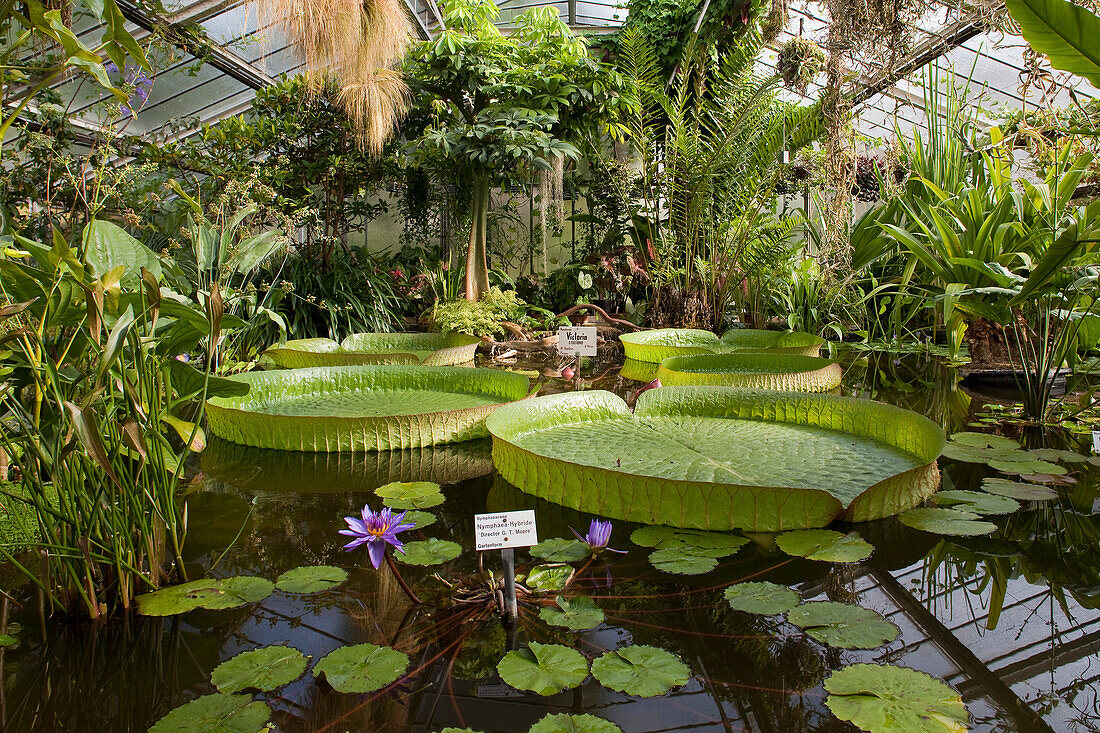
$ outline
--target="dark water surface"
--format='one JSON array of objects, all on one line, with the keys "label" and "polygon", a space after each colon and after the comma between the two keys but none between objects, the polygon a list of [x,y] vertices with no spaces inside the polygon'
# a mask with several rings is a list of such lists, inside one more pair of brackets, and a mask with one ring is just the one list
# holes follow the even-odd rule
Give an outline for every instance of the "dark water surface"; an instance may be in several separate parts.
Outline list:
[{"label": "dark water surface", "polygon": [[[305,597],[276,592],[260,603],[230,611],[197,611],[169,620],[134,617],[99,627],[54,621],[40,643],[33,617],[15,616],[28,627],[21,647],[1,652],[0,713],[5,731],[142,732],[172,708],[214,690],[209,681],[213,667],[240,652],[271,644],[289,644],[317,660],[338,646],[366,642],[395,646],[413,659],[408,677],[380,693],[348,695],[335,692],[309,674],[263,699],[272,707],[278,731],[436,731],[448,726],[521,733],[549,712],[587,712],[612,720],[628,733],[686,731],[705,733],[857,730],[828,712],[821,683],[832,670],[857,662],[881,662],[921,669],[960,691],[978,731],[1100,731],[1100,515],[1094,514],[1100,469],[1073,467],[1076,483],[1061,490],[1063,498],[994,519],[1000,529],[990,537],[946,539],[907,528],[892,518],[853,527],[877,549],[862,565],[835,565],[789,558],[776,548],[771,535],[752,535],[752,543],[707,575],[688,577],[658,573],[628,540],[633,525],[616,522],[611,546],[630,550],[587,567],[576,587],[606,611],[607,621],[596,630],[576,633],[547,626],[529,605],[511,635],[496,618],[433,605],[412,608],[390,575],[370,568],[365,552],[343,553],[342,517],[357,512],[380,484],[424,479],[442,484],[447,502],[430,510],[440,518],[422,534],[457,541],[466,551],[456,562],[430,568],[404,567],[406,576],[426,598],[446,599],[442,582],[476,568],[471,515],[485,511],[535,508],[541,538],[569,535],[570,525],[584,533],[590,517],[528,497],[493,474],[489,441],[397,453],[342,455],[278,453],[213,441],[200,461],[205,478],[190,497],[187,551],[191,576],[248,574],[271,578],[299,565],[332,564],[348,568],[351,579],[338,589]],[[512,690],[496,677],[495,665],[511,645],[528,640],[573,644],[590,658],[627,643],[652,644],[676,653],[693,671],[689,684],[661,698],[639,699],[606,689],[590,678],[581,688],[547,698]],[[781,619],[732,611],[721,597],[726,585],[749,578],[793,585],[805,600],[836,600],[877,610],[902,629],[898,640],[872,651],[842,651],[822,645]],[[957,432],[970,422],[984,400],[955,387],[954,373],[935,358],[846,355],[845,392],[915,409]],[[945,488],[976,488],[991,468],[941,459]],[[1086,447],[1060,433],[1008,431],[1028,447]],[[638,386],[612,369],[586,385],[625,393]],[[486,567],[499,567],[495,553],[488,553]],[[550,379],[550,391],[567,387]],[[517,562],[532,564],[521,550]]]}]

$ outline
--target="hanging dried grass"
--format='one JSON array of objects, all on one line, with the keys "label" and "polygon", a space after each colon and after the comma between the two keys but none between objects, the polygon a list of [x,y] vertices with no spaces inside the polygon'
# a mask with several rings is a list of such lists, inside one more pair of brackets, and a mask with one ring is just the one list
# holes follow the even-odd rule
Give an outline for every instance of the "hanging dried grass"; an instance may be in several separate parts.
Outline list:
[{"label": "hanging dried grass", "polygon": [[320,88],[329,75],[337,80],[341,101],[360,134],[363,146],[378,154],[407,107],[409,92],[400,74],[392,68],[403,56],[410,39],[410,19],[400,0],[257,0],[261,13],[271,21],[280,25],[304,62],[314,88]]}]

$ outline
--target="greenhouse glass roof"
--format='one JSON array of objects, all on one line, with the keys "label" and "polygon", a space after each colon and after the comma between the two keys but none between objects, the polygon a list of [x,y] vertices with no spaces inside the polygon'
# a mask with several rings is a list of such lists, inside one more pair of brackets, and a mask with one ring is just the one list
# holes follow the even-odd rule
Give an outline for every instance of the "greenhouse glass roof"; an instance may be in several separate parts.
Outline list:
[{"label": "greenhouse glass roof", "polygon": [[[152,48],[151,57],[156,70],[147,100],[125,126],[124,133],[166,141],[187,135],[201,126],[247,110],[255,90],[301,68],[301,63],[277,29],[261,23],[254,4],[240,0],[204,0],[168,3],[165,14],[155,17],[131,0],[118,2],[129,22],[129,29]],[[971,99],[979,99],[986,110],[1002,105],[1015,108],[1070,104],[1073,96],[1082,103],[1100,94],[1099,90],[1047,68],[1041,84],[1023,85],[1031,67],[1024,57],[1026,45],[1020,37],[995,31],[990,32],[974,21],[948,19],[946,7],[934,3],[914,25],[911,51],[889,72],[855,78],[851,86],[858,105],[856,115],[860,131],[875,138],[892,135],[895,116],[902,129],[920,124],[922,96],[919,80],[931,65],[943,79],[951,75],[968,86]],[[627,11],[612,0],[600,2],[570,1],[552,3],[577,31],[607,33],[622,23]],[[762,62],[774,68],[779,47],[799,33],[823,45],[827,22],[817,4],[792,7],[788,25]],[[98,129],[96,102],[108,101],[108,96],[75,78],[58,89],[90,131]],[[435,0],[405,0],[415,21],[414,28],[422,37],[429,37],[440,29],[440,12]],[[502,0],[499,24],[504,27],[528,8],[549,4],[527,0]],[[87,42],[98,38],[98,29],[90,17],[76,18],[74,28]],[[814,98],[820,88],[811,86],[805,97]],[[154,27],[162,40],[151,44]],[[206,63],[196,63],[200,54]]]}]

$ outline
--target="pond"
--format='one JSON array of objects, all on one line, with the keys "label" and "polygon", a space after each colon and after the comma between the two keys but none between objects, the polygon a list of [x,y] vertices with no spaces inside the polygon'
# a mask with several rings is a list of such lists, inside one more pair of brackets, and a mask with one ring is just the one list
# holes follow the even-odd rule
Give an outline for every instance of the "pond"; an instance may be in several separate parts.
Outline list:
[{"label": "pond", "polygon": [[[1012,515],[993,517],[998,530],[990,536],[946,538],[907,527],[893,518],[850,527],[875,548],[871,558],[851,565],[788,557],[769,534],[747,534],[748,544],[701,575],[660,572],[648,559],[653,550],[630,542],[635,525],[615,521],[610,545],[626,554],[605,553],[580,568],[570,592],[590,596],[606,617],[595,629],[579,632],[545,623],[534,604],[524,605],[517,628],[507,628],[485,604],[449,604],[446,581],[477,571],[472,515],[488,511],[535,509],[540,539],[585,534],[591,517],[527,496],[494,473],[489,440],[429,449],[356,455],[287,453],[248,448],[212,439],[189,491],[187,551],[190,577],[252,575],[274,580],[285,571],[309,564],[347,568],[349,579],[337,588],[313,594],[275,592],[259,602],[224,611],[200,610],[165,619],[133,615],[101,626],[52,620],[41,640],[32,595],[11,618],[25,627],[18,647],[1,651],[0,717],[4,731],[145,731],[171,709],[213,691],[213,668],[241,652],[269,645],[290,645],[316,661],[345,645],[368,643],[392,647],[410,656],[409,672],[395,684],[365,695],[339,693],[309,672],[273,692],[254,695],[273,709],[272,723],[278,731],[439,731],[448,726],[521,733],[550,713],[589,714],[614,722],[625,732],[856,731],[829,712],[822,684],[831,671],[864,661],[916,668],[950,684],[962,695],[976,731],[1100,731],[1100,529],[1097,467],[1074,462],[1056,501],[1027,503]],[[529,642],[564,644],[592,659],[627,644],[648,645],[672,652],[689,670],[688,682],[663,695],[642,698],[608,688],[589,676],[581,685],[547,697],[519,691],[501,681],[496,665],[508,650]],[[429,603],[413,607],[386,568],[373,570],[363,550],[345,554],[339,528],[367,502],[379,506],[373,489],[395,480],[441,483],[445,502],[427,509],[438,521],[409,534],[409,539],[440,538],[461,544],[463,555],[439,567],[402,566],[404,577]],[[920,412],[954,432],[968,429],[990,399],[957,388],[955,372],[937,356],[844,352],[844,393],[893,403]],[[822,644],[780,615],[764,616],[733,610],[722,595],[727,586],[742,581],[768,581],[791,587],[806,601],[839,601],[874,610],[901,629],[896,639],[872,650],[845,650]],[[977,489],[983,477],[1000,475],[989,466],[941,459],[944,489]],[[1029,448],[1049,447],[1088,451],[1083,441],[1054,430],[1011,434]],[[619,376],[617,365],[596,365],[601,375],[584,384],[626,395],[641,384]],[[499,573],[500,557],[486,552],[483,567]],[[521,573],[536,563],[521,549],[516,555]],[[547,392],[576,386],[549,378]]]}]

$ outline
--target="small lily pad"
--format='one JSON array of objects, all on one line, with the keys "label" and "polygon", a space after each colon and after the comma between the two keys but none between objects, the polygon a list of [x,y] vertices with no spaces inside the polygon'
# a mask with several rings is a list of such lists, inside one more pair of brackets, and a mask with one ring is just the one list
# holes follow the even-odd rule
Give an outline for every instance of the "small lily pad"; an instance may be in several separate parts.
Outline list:
[{"label": "small lily pad", "polygon": [[950,442],[976,448],[987,448],[1012,450],[1020,448],[1020,444],[1016,441],[1006,437],[984,433],[970,432],[960,432],[950,436]]},{"label": "small lily pad", "polygon": [[16,637],[8,634],[0,634],[0,648],[12,648],[18,646],[20,640]]},{"label": "small lily pad", "polygon": [[347,571],[341,568],[332,566],[303,566],[287,571],[278,577],[276,583],[276,588],[284,593],[305,594],[311,594],[335,588],[347,580],[348,576]]},{"label": "small lily pad", "polygon": [[873,733],[959,733],[968,729],[969,715],[958,693],[946,684],[922,672],[907,668],[888,665],[868,664],[857,664],[834,671],[823,683],[827,692],[826,705],[839,718]]},{"label": "small lily pad", "polygon": [[315,665],[313,672],[315,676],[323,676],[335,690],[345,693],[365,693],[380,689],[398,680],[405,672],[409,663],[409,656],[392,648],[365,643],[337,648],[324,657]]},{"label": "small lily pad", "polygon": [[565,645],[530,642],[527,647],[508,652],[497,665],[498,672],[505,683],[517,689],[530,691],[543,696],[547,696],[578,687],[588,675],[588,660],[579,652]]},{"label": "small lily pad", "polygon": [[551,625],[564,627],[574,630],[584,630],[593,629],[605,620],[605,613],[595,605],[591,598],[584,596],[577,596],[569,601],[560,595],[555,598],[556,607],[550,606],[540,609],[539,615],[542,620]]},{"label": "small lily pad", "polygon": [[807,634],[821,642],[835,647],[851,649],[872,649],[897,639],[899,628],[872,610],[853,605],[828,601],[804,603],[789,612],[788,619],[791,623],[803,629]]},{"label": "small lily pad", "polygon": [[233,693],[254,689],[266,692],[273,691],[299,678],[305,671],[308,662],[306,656],[296,649],[284,646],[268,646],[241,653],[223,662],[212,671],[211,681],[220,692]]},{"label": "small lily pad", "polygon": [[564,589],[570,577],[573,573],[573,567],[567,564],[544,564],[533,567],[529,572],[524,583],[527,587],[538,591],[549,592],[558,591]]},{"label": "small lily pad", "polygon": [[866,542],[855,532],[844,534],[833,530],[823,529],[809,529],[782,533],[776,537],[777,546],[787,554],[812,560],[837,563],[850,563],[859,562],[869,557],[874,551],[873,546]]},{"label": "small lily pad", "polygon": [[205,601],[202,607],[211,610],[222,610],[235,608],[267,598],[275,589],[274,583],[266,579],[253,576],[235,576],[222,579],[219,583],[219,593]]},{"label": "small lily pad", "polygon": [[684,546],[679,547],[670,547],[656,550],[649,555],[650,562],[657,569],[667,573],[687,575],[696,575],[706,573],[718,567],[718,559],[711,555],[700,552],[695,548]]},{"label": "small lily pad", "polygon": [[631,645],[603,654],[592,663],[592,676],[605,687],[639,697],[652,697],[662,695],[674,688],[686,684],[690,676],[690,669],[673,654],[663,649],[644,645]]},{"label": "small lily pad", "polygon": [[587,558],[590,554],[588,546],[576,539],[550,538],[530,547],[528,552],[534,557],[553,562],[573,562]]},{"label": "small lily pad", "polygon": [[440,486],[433,482],[394,482],[375,489],[375,494],[382,498],[384,505],[393,509],[421,510],[444,503],[444,497],[440,491]]},{"label": "small lily pad", "polygon": [[413,529],[421,529],[435,523],[438,519],[436,515],[429,512],[414,510],[407,510],[403,518],[403,523],[411,523],[414,525]]},{"label": "small lily pad", "polygon": [[979,515],[968,512],[942,508],[919,508],[907,510],[898,516],[901,523],[913,528],[935,534],[951,536],[974,536],[990,534],[998,528],[989,521],[980,521]]},{"label": "small lily pad", "polygon": [[632,533],[630,538],[633,543],[645,547],[664,549],[679,547],[690,547],[700,550],[709,550],[712,557],[722,557],[734,554],[750,541],[746,538],[726,533],[678,529],[665,526],[656,525],[638,528]]},{"label": "small lily pad", "polygon": [[1034,459],[1018,460],[1010,459],[989,460],[988,465],[992,468],[1003,473],[1027,475],[1039,474],[1046,475],[1063,475],[1069,471],[1063,466],[1045,461]]},{"label": "small lily pad", "polygon": [[605,719],[589,714],[569,714],[562,713],[547,715],[538,721],[529,729],[528,733],[622,733],[622,729],[614,723]]},{"label": "small lily pad", "polygon": [[1027,450],[1029,455],[1037,459],[1050,462],[1059,461],[1069,463],[1083,463],[1088,460],[1087,456],[1072,451],[1048,448]]},{"label": "small lily pad", "polygon": [[455,559],[461,554],[462,548],[457,543],[436,538],[429,538],[429,540],[408,542],[404,546],[404,553],[398,552],[393,553],[396,560],[405,564],[423,566],[439,564]]},{"label": "small lily pad", "polygon": [[766,581],[741,583],[731,586],[725,590],[724,596],[733,609],[750,613],[762,615],[774,615],[787,612],[797,606],[801,600],[799,594],[791,588]]},{"label": "small lily pad", "polygon": [[140,595],[137,599],[139,613],[150,616],[167,616],[180,614],[200,608],[214,610],[228,609],[265,599],[274,589],[274,584],[263,578],[247,576],[236,576],[222,579],[209,578],[188,582]]},{"label": "small lily pad", "polygon": [[149,729],[149,733],[193,733],[201,730],[205,733],[260,733],[267,730],[267,723],[271,715],[271,710],[264,702],[252,700],[251,695],[216,693],[198,698],[172,710]]},{"label": "small lily pad", "polygon": [[950,490],[939,492],[932,497],[937,506],[945,506],[980,515],[996,515],[1009,514],[1019,510],[1020,506],[1018,502],[1010,498],[982,492],[963,490]]},{"label": "small lily pad", "polygon": [[1038,484],[1013,481],[1001,478],[990,477],[983,479],[981,487],[984,492],[1023,501],[1047,501],[1057,499],[1059,495],[1057,491],[1049,487]]}]

